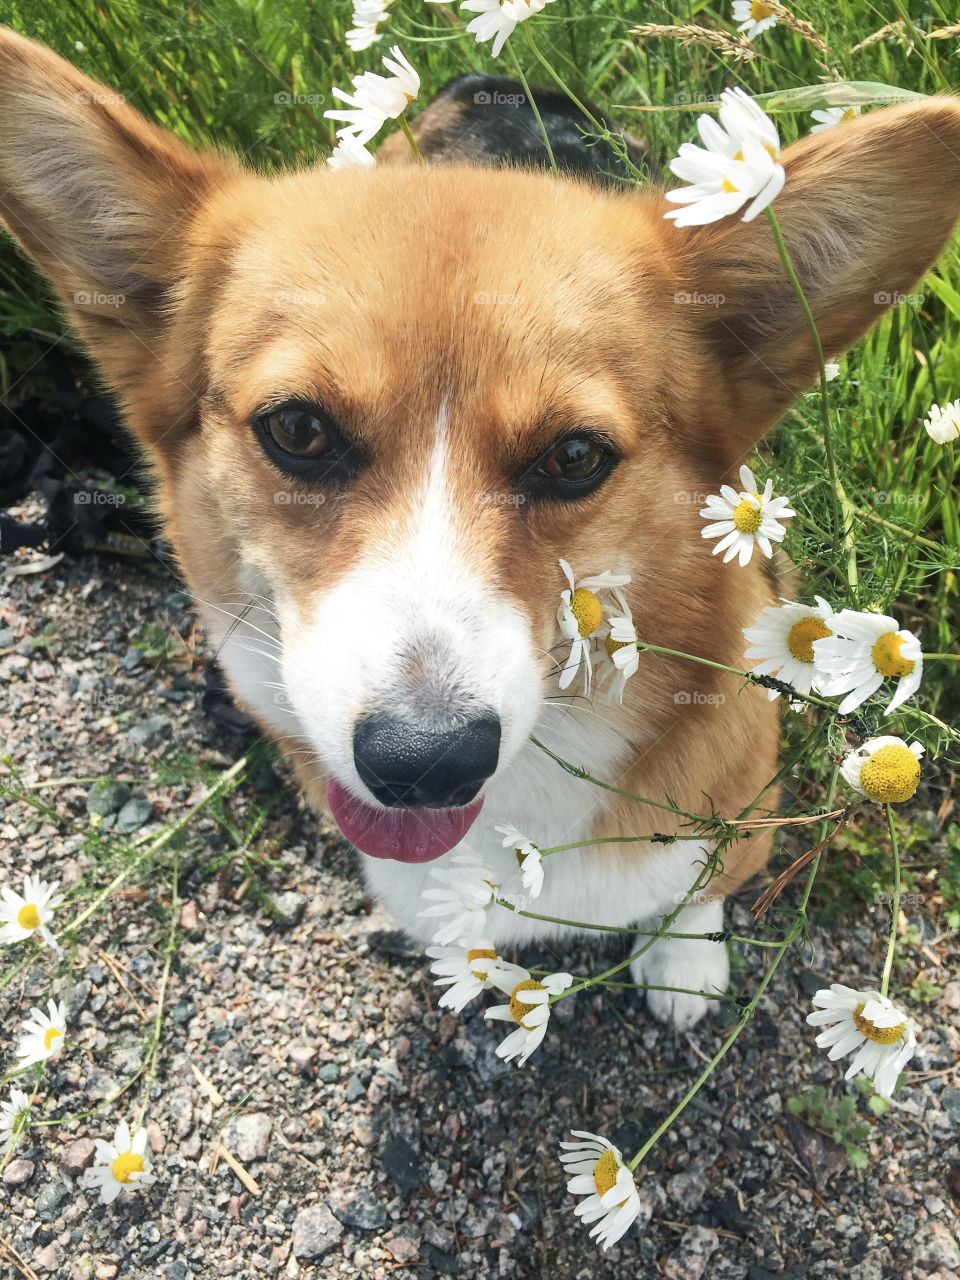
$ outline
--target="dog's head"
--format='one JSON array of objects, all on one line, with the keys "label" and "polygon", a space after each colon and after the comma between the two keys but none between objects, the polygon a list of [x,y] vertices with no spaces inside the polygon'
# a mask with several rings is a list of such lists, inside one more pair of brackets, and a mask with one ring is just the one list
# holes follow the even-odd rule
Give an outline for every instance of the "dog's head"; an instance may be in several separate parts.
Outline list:
[{"label": "dog's head", "polygon": [[[697,508],[817,372],[808,330],[764,220],[681,231],[664,221],[660,195],[611,192],[541,174],[461,168],[314,169],[270,179],[249,174],[221,156],[195,154],[48,51],[8,33],[0,37],[0,216],[54,284],[68,314],[119,395],[154,468],[165,526],[217,641],[234,689],[272,731],[311,753],[341,824],[370,853],[422,860],[452,846],[475,816],[481,788],[510,767],[536,724],[566,651],[556,646],[561,556],[579,573],[627,572],[637,622],[663,645],[737,662],[743,617],[766,598],[759,567],[734,580],[703,552]],[[787,184],[776,207],[829,356],[843,350],[922,274],[946,241],[960,206],[960,106],[946,100],[888,109],[787,149]],[[639,681],[610,717],[632,741],[653,740],[667,708],[666,692]],[[402,814],[425,810],[413,829]]]}]

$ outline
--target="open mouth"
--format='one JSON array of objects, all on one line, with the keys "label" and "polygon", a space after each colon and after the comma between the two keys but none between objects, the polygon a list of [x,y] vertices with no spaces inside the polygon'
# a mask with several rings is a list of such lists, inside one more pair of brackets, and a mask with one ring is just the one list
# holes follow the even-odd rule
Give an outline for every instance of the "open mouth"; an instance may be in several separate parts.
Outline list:
[{"label": "open mouth", "polygon": [[327,798],[332,815],[346,838],[362,852],[374,857],[410,863],[426,862],[438,858],[460,842],[474,823],[483,805],[483,796],[466,805],[452,808],[375,808],[350,792],[333,778],[328,783]]}]

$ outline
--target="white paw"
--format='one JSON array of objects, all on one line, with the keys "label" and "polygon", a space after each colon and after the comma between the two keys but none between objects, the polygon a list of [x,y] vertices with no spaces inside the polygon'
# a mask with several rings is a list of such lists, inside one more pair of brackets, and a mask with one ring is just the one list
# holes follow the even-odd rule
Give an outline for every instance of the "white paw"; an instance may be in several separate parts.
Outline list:
[{"label": "white paw", "polygon": [[687,1030],[696,1025],[716,1002],[698,992],[725,992],[729,976],[729,962],[725,944],[705,941],[664,940],[631,964],[631,976],[636,983],[661,988],[675,988],[679,990],[647,990],[646,995],[648,1007],[655,1018],[680,1030]]}]

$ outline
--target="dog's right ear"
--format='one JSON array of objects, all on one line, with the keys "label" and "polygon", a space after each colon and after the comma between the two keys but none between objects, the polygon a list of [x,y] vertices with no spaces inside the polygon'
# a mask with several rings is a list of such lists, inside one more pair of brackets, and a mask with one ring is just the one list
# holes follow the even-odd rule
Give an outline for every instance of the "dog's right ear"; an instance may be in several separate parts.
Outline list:
[{"label": "dog's right ear", "polygon": [[48,49],[0,27],[0,219],[53,284],[70,319],[117,390],[127,392],[141,374],[162,326],[165,307],[182,269],[185,231],[206,195],[237,170],[221,156],[193,152],[172,135],[148,123],[116,93],[90,79]]}]

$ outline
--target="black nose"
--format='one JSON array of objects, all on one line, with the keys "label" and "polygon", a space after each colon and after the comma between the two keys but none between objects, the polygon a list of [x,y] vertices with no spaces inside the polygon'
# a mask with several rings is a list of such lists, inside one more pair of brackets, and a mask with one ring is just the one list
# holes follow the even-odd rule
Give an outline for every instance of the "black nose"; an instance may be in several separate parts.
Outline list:
[{"label": "black nose", "polygon": [[360,777],[378,801],[391,807],[460,807],[474,799],[483,783],[496,770],[501,732],[499,718],[489,712],[453,728],[437,731],[429,730],[384,712],[378,712],[359,721],[354,732],[354,760]]}]

